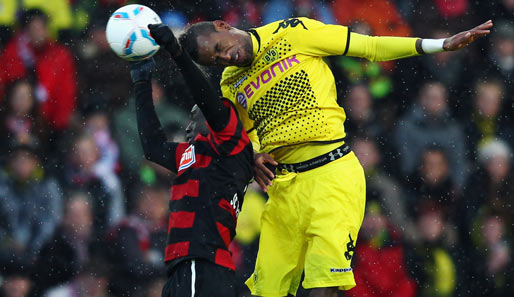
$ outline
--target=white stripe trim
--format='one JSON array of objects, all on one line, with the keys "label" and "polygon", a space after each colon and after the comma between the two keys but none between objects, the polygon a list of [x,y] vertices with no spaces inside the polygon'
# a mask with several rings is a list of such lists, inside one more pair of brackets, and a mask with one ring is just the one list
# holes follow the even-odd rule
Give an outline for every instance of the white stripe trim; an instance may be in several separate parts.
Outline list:
[{"label": "white stripe trim", "polygon": [[192,260],[191,265],[191,297],[195,297],[195,285],[196,277],[195,264],[195,260]]}]

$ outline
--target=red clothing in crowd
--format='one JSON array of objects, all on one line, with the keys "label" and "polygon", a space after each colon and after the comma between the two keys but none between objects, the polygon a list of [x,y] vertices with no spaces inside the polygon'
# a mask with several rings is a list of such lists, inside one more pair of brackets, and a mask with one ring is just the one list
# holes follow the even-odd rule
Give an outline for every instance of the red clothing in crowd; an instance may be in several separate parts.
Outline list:
[{"label": "red clothing in crowd", "polygon": [[406,22],[401,17],[393,3],[387,0],[361,0],[357,1],[353,0],[336,0],[333,5],[334,14],[338,22],[343,25],[349,26],[356,21],[365,22],[372,28],[372,35],[383,36],[410,36],[411,32],[410,28]]},{"label": "red clothing in crowd", "polygon": [[469,5],[468,0],[435,0],[435,5],[438,10],[443,17],[451,17],[449,18],[459,17],[466,13],[468,10]]},{"label": "red clothing in crowd", "polygon": [[77,84],[75,66],[71,52],[65,47],[59,44],[47,41],[46,45],[36,49],[31,47],[24,35],[20,34],[12,39],[7,45],[4,51],[0,56],[0,101],[5,96],[5,89],[8,84],[16,80],[28,77],[33,68],[35,71],[35,77],[37,81],[36,90],[36,97],[40,103],[40,111],[42,116],[47,122],[50,127],[56,129],[66,129],[76,103]]},{"label": "red clothing in crowd", "polygon": [[354,259],[355,267],[354,273],[357,286],[347,292],[346,296],[353,297],[412,297],[416,296],[416,284],[409,276],[406,269],[404,251],[400,244],[384,245],[379,248],[374,247],[370,242],[362,241],[357,246],[355,255],[359,255]]}]

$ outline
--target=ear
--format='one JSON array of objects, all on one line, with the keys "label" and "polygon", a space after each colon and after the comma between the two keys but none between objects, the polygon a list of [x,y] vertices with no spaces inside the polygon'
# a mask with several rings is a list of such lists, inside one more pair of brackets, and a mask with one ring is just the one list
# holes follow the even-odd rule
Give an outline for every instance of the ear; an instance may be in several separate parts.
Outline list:
[{"label": "ear", "polygon": [[232,26],[226,22],[221,20],[212,21],[216,31],[220,32],[221,31],[228,31],[233,28],[232,27]]}]

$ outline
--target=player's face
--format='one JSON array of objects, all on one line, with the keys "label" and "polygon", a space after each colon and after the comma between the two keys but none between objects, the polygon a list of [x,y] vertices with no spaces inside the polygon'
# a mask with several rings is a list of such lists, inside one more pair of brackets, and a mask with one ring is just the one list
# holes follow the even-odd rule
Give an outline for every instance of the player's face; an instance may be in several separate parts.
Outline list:
[{"label": "player's face", "polygon": [[190,120],[186,128],[186,139],[190,144],[198,134],[201,134],[205,136],[208,134],[208,129],[207,127],[205,118],[203,114],[196,104],[194,105],[190,113]]},{"label": "player's face", "polygon": [[253,59],[253,51],[251,38],[249,33],[230,26],[230,25],[222,21],[215,21],[214,24],[216,31],[208,35],[201,35],[197,37],[198,47],[198,63],[206,65],[229,66],[246,66],[250,65]]}]

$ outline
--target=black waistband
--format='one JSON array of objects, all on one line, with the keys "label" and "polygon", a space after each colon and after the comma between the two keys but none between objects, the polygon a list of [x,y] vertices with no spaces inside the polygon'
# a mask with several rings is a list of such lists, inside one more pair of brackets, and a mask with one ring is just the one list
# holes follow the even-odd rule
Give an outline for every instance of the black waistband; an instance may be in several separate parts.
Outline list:
[{"label": "black waistband", "polygon": [[284,164],[280,163],[277,168],[280,170],[284,169],[290,172],[294,172],[298,173],[303,172],[322,166],[338,159],[346,155],[351,151],[349,145],[345,143],[339,147],[329,152],[319,156],[306,161],[301,162],[292,164]]}]

